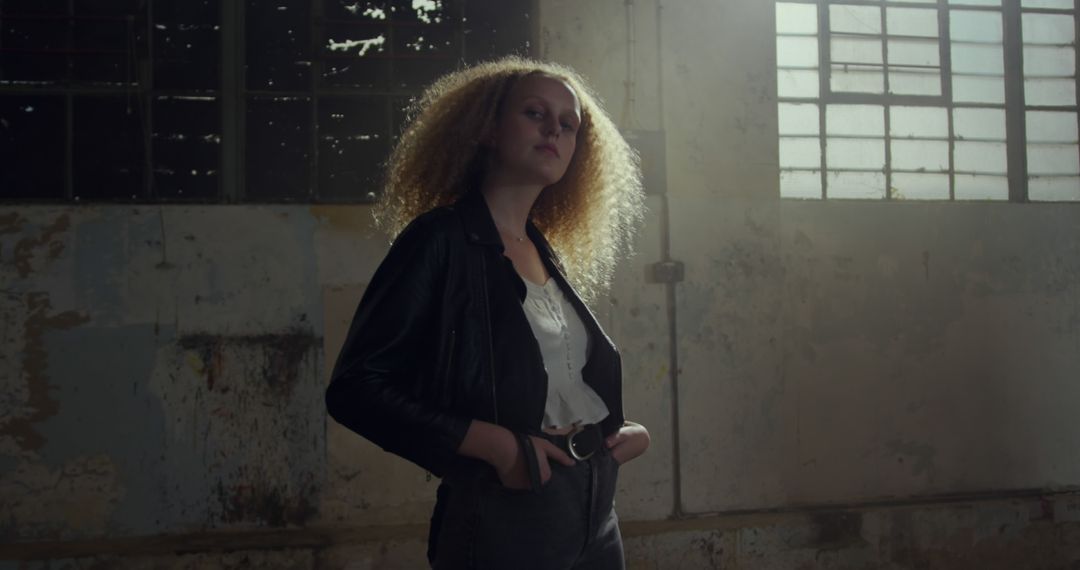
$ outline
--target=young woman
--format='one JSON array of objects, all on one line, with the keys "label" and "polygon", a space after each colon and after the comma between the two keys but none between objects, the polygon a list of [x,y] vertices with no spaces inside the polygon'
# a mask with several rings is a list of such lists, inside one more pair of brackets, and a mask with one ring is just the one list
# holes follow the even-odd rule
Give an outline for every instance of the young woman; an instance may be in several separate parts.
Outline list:
[{"label": "young woman", "polygon": [[581,78],[567,67],[513,57],[453,72],[434,83],[411,108],[411,120],[391,156],[384,195],[376,209],[376,223],[397,237],[364,293],[325,395],[330,416],[362,436],[442,478],[429,537],[428,557],[434,568],[623,569],[622,545],[613,504],[618,466],[642,454],[650,443],[647,430],[623,418],[620,355],[584,302],[603,293],[642,213],[642,194],[636,158]]}]

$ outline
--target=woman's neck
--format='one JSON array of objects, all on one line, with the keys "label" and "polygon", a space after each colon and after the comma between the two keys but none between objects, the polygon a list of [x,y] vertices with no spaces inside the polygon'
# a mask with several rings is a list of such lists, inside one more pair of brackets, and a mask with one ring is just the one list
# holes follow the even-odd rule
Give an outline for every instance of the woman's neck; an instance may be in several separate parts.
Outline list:
[{"label": "woman's neck", "polygon": [[500,230],[507,232],[516,237],[524,236],[526,224],[531,210],[543,187],[531,185],[500,185],[484,181],[481,191],[489,210],[496,225]]}]

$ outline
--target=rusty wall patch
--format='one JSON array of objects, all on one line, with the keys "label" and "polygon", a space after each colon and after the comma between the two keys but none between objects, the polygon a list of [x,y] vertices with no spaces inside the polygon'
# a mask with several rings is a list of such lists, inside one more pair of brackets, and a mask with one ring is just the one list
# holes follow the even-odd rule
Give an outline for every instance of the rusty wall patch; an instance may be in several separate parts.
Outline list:
[{"label": "rusty wall patch", "polygon": [[[14,264],[19,276],[24,279],[29,276],[32,270],[31,263],[36,249],[42,246],[47,246],[46,258],[52,260],[56,259],[65,248],[64,242],[54,239],[68,230],[71,225],[70,218],[66,213],[56,218],[53,223],[43,228],[42,232],[37,237],[24,237],[15,244],[14,251]],[[1,228],[4,222],[0,221]]]},{"label": "rusty wall patch", "polygon": [[38,450],[44,445],[45,439],[33,426],[37,423],[58,414],[60,403],[51,397],[47,372],[49,356],[45,348],[44,337],[48,331],[73,328],[89,321],[89,317],[76,311],[67,311],[50,316],[51,304],[48,293],[32,291],[25,296],[28,312],[24,332],[25,346],[22,358],[22,373],[27,383],[28,395],[26,407],[30,414],[0,421],[0,435],[13,437],[21,448],[28,451]]}]

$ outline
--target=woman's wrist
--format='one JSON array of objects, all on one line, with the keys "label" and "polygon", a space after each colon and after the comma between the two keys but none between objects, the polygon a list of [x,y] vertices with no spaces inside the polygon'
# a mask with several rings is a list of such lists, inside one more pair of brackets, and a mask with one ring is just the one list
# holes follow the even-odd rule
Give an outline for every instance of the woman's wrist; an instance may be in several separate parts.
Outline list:
[{"label": "woman's wrist", "polygon": [[459,454],[484,461],[497,469],[513,463],[518,451],[518,444],[513,432],[501,426],[480,420],[472,420],[465,437],[458,450]]}]

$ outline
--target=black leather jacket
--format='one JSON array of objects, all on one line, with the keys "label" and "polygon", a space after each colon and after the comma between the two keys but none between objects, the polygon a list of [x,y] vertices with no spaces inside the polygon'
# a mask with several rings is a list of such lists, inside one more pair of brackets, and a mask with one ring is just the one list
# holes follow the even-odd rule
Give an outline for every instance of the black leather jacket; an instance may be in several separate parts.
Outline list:
[{"label": "black leather jacket", "polygon": [[[492,422],[517,432],[535,433],[542,423],[548,387],[541,353],[521,306],[527,287],[503,253],[503,245],[482,195],[474,191],[450,207],[438,208],[418,217],[397,237],[363,295],[331,377],[325,400],[331,416],[349,429],[440,477],[453,471],[464,459],[456,454],[472,418]],[[607,405],[610,414],[601,424],[605,437],[623,425],[620,356],[588,308],[569,285],[556,257],[540,232],[529,221],[527,231],[547,269],[564,291],[591,335],[590,351],[582,376]]]}]

